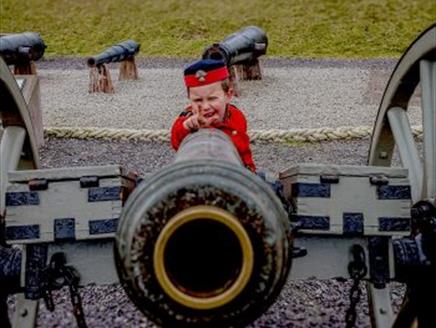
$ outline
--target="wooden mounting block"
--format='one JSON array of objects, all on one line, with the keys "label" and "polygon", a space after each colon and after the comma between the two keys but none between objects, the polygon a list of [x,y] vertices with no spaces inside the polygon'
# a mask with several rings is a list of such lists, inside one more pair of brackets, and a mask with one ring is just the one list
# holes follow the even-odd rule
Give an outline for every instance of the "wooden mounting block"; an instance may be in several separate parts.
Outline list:
[{"label": "wooden mounting block", "polygon": [[137,67],[136,65],[134,56],[128,58],[121,62],[119,70],[119,80],[137,80],[138,78],[138,74]]},{"label": "wooden mounting block", "polygon": [[241,94],[239,82],[239,74],[237,69],[234,65],[229,67],[229,75],[230,75],[229,79],[232,87],[234,96],[239,97]]},{"label": "wooden mounting block", "polygon": [[230,80],[232,84],[235,96],[239,97],[241,94],[241,89],[238,81],[257,80],[262,80],[262,75],[261,68],[259,60],[257,58],[247,63],[233,65],[229,67]]},{"label": "wooden mounting block", "polygon": [[241,80],[260,80],[262,79],[262,75],[261,68],[259,60],[256,58],[252,61],[247,63],[236,65],[240,81]]},{"label": "wooden mounting block", "polygon": [[114,93],[114,89],[110,75],[110,72],[106,64],[102,64],[95,67],[90,67],[90,76],[89,93],[101,92],[104,93]]},{"label": "wooden mounting block", "polygon": [[14,74],[17,75],[36,75],[36,66],[34,62],[33,61],[29,61],[29,62],[21,64],[18,64],[14,65]]}]

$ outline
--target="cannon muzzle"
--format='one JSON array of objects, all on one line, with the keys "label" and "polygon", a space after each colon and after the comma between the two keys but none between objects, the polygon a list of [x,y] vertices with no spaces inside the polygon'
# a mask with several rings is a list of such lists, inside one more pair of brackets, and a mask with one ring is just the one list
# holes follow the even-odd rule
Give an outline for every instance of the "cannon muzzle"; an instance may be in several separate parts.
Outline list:
[{"label": "cannon muzzle", "polygon": [[93,67],[101,65],[106,63],[123,61],[124,60],[135,55],[139,52],[140,48],[140,44],[139,44],[132,40],[127,40],[111,47],[110,47],[103,52],[98,55],[91,57],[87,58],[87,63],[89,67]]},{"label": "cannon muzzle", "polygon": [[38,33],[34,32],[23,32],[25,33],[13,34],[8,34],[0,37],[0,54],[4,59],[7,65],[13,65],[26,63],[32,61],[37,61],[43,56],[46,46],[44,42]]},{"label": "cannon muzzle", "polygon": [[244,325],[258,317],[274,300],[285,282],[290,266],[289,250],[291,241],[289,224],[286,212],[269,185],[244,167],[234,146],[227,135],[216,129],[202,129],[184,139],[173,163],[139,185],[129,197],[121,215],[116,237],[115,258],[120,281],[137,307],[152,320],[164,326],[187,327],[223,327]]},{"label": "cannon muzzle", "polygon": [[232,34],[227,37],[220,43],[214,44],[206,49],[203,54],[203,59],[221,59],[229,66],[236,64],[241,64],[249,62],[266,53],[268,42],[266,34],[263,30],[255,26],[250,26],[244,28],[239,31]]}]

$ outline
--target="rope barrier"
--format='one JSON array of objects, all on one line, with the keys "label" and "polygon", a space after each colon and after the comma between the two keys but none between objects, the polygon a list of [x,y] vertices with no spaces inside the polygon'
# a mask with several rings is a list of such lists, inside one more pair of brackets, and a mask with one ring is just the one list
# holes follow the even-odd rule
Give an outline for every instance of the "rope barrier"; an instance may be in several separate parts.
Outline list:
[{"label": "rope barrier", "polygon": [[[373,127],[361,126],[359,127],[318,128],[310,129],[280,130],[275,129],[265,130],[252,130],[248,132],[251,142],[278,143],[305,142],[321,142],[339,140],[365,139],[371,137]],[[51,138],[68,138],[83,139],[126,140],[151,141],[163,141],[168,142],[170,139],[170,130],[144,130],[122,129],[87,127],[49,127],[44,129],[45,136]],[[418,139],[422,139],[422,135],[423,131],[421,126],[414,126],[412,129],[413,135]]]}]

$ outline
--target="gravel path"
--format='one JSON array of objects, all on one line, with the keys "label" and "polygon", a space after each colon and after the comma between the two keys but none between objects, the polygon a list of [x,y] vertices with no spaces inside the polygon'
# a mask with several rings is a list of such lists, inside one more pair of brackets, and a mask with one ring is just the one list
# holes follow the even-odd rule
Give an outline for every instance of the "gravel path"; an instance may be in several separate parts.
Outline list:
[{"label": "gravel path", "polygon": [[[233,100],[246,114],[250,129],[286,129],[373,125],[384,88],[392,70],[392,64],[381,63],[371,64],[365,62],[353,65],[346,62],[341,67],[338,62],[332,61],[327,63],[304,61],[299,62],[285,61],[286,65],[279,67],[278,63],[267,61],[268,65],[264,65],[264,79],[260,81],[242,81],[241,85],[242,95]],[[139,129],[169,129],[173,121],[186,103],[186,91],[183,84],[182,71],[185,61],[181,60],[164,64],[158,61],[154,69],[148,64],[139,69],[140,80],[134,81],[118,81],[117,64],[112,65],[111,74],[116,92],[112,94],[88,94],[89,73],[82,64],[82,69],[77,69],[78,62],[60,68],[60,63],[42,65],[38,70],[41,80],[41,98],[44,126],[86,126]],[[420,114],[418,101],[414,100],[412,106],[411,124],[419,124]]]},{"label": "gravel path", "polygon": [[[268,57],[260,57],[263,67],[276,67],[280,68],[287,67],[301,67],[324,68],[332,67],[341,68],[383,69],[387,69],[392,70],[399,59],[393,58],[363,59],[359,60],[353,59],[315,59]],[[137,56],[135,60],[138,68],[179,68],[184,66],[197,59],[195,58],[161,57],[143,57]],[[44,69],[87,69],[86,58],[82,57],[51,57],[49,58],[44,58],[38,62],[38,67]]]},{"label": "gravel path", "polygon": [[[345,327],[344,316],[349,303],[348,298],[348,291],[351,286],[350,281],[342,282],[334,280],[323,281],[315,280],[301,282],[295,282],[289,281],[284,287],[276,302],[259,318],[246,328],[288,328],[327,327],[332,328]],[[101,286],[89,285],[81,290],[82,300],[87,323],[89,328],[117,328],[136,327],[159,328],[143,316],[130,301],[122,288],[119,284]],[[45,328],[64,327],[76,327],[75,319],[72,313],[72,308],[67,289],[63,288],[62,290],[53,292],[54,299],[56,308],[54,312],[49,312],[46,308],[44,303],[40,301],[39,313],[37,321],[37,327]],[[369,312],[366,300],[367,295],[362,282],[361,287],[363,289],[362,300],[357,307],[357,317],[356,328],[370,327]],[[394,311],[398,311],[405,288],[399,284],[393,284],[391,293]],[[9,301],[10,315],[13,314],[15,303],[14,297],[10,297]]]},{"label": "gravel path", "polygon": [[[98,140],[54,139],[49,139],[41,150],[41,159],[43,167],[55,167],[112,164],[119,164],[129,169],[134,170],[144,175],[149,174],[170,163],[174,153],[169,143],[161,142],[110,141]],[[281,171],[292,165],[305,162],[339,164],[366,165],[369,140],[360,141],[344,142],[337,141],[325,143],[297,143],[290,145],[257,143],[252,146],[254,159],[259,170],[265,170],[272,173]]]}]

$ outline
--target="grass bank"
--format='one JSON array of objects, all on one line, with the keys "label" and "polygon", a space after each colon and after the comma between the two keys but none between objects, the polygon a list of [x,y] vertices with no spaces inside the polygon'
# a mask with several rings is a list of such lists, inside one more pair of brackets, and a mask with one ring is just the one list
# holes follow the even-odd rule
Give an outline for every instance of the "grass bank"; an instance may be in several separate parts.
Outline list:
[{"label": "grass bank", "polygon": [[418,34],[436,20],[436,0],[320,0],[316,1],[298,0],[194,0],[19,0],[0,0],[0,32],[12,32],[35,31],[40,33],[48,46],[46,52],[47,56],[79,56],[97,53],[105,47],[126,39],[133,39],[141,44],[141,56],[198,57],[206,46],[247,25],[257,25],[267,32],[270,43],[268,56],[315,58],[359,58],[398,57]]}]

